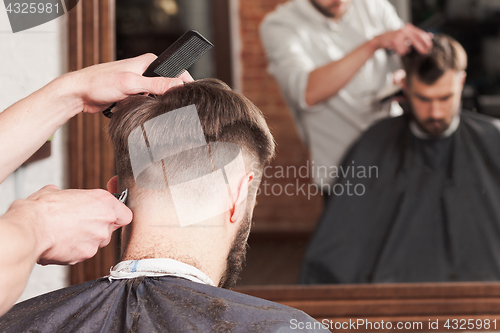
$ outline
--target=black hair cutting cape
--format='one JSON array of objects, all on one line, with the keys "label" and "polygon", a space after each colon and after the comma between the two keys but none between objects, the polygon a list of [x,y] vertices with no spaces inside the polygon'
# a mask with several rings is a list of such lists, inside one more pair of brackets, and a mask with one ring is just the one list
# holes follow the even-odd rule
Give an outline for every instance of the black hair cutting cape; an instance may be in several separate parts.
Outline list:
[{"label": "black hair cutting cape", "polygon": [[[343,185],[344,194],[330,197],[307,250],[302,266],[300,282],[306,284],[391,282],[470,281],[500,280],[500,130],[496,119],[465,111],[461,115],[458,130],[447,138],[436,140],[420,139],[413,135],[409,128],[410,117],[406,115],[381,121],[373,126],[357,141],[346,155],[341,170],[346,173],[335,189],[339,195]],[[353,184],[363,184],[356,188],[359,195],[346,195],[349,181],[351,185],[350,192],[354,192]],[[347,167],[355,167],[354,175]],[[371,166],[371,176],[368,171]]]},{"label": "black hair cutting cape", "polygon": [[301,311],[279,304],[224,289],[214,287],[175,277],[163,276],[161,277],[142,277],[110,281],[104,278],[84,283],[33,298],[16,305],[0,319],[0,332],[41,332],[45,333],[64,332],[103,332],[171,332],[175,333],[190,332],[289,332],[291,327],[304,327],[292,332],[326,332],[316,321]]}]

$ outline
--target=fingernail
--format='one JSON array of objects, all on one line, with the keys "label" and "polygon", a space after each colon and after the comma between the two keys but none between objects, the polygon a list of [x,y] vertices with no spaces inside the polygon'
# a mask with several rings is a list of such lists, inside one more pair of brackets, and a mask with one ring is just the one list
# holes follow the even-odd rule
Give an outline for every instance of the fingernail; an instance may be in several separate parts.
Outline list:
[{"label": "fingernail", "polygon": [[170,80],[169,89],[177,86],[183,85],[183,81],[179,79],[175,79],[171,81]]}]

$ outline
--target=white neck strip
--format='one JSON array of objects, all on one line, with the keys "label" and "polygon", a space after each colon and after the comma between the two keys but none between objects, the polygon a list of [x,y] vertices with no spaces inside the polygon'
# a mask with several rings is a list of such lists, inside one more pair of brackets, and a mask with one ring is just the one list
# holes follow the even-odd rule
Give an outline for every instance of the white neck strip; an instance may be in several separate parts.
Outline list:
[{"label": "white neck strip", "polygon": [[143,276],[174,276],[184,278],[199,283],[215,286],[212,280],[204,273],[195,267],[173,259],[167,258],[152,258],[154,259],[130,260],[121,262],[110,269],[109,280],[118,279],[128,279]]}]

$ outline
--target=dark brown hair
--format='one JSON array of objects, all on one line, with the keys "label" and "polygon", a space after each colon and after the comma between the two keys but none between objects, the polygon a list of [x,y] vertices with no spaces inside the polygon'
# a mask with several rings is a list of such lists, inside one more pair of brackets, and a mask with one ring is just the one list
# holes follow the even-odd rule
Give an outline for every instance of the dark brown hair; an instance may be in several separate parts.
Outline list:
[{"label": "dark brown hair", "polygon": [[115,108],[108,127],[109,136],[114,148],[117,172],[121,185],[129,187],[133,177],[128,148],[128,138],[132,131],[146,122],[158,116],[183,107],[195,104],[205,136],[206,142],[228,142],[236,144],[251,156],[252,162],[256,162],[261,169],[274,157],[275,143],[261,111],[243,95],[234,91],[222,81],[214,79],[204,79],[188,83],[169,90],[164,95],[154,96],[131,96],[119,103]]},{"label": "dark brown hair", "polygon": [[433,45],[428,54],[421,54],[414,49],[409,53],[402,57],[403,65],[406,72],[407,83],[410,84],[412,76],[416,75],[419,80],[428,85],[434,84],[444,73],[450,69],[457,71],[462,71],[466,69],[467,65],[467,54],[461,45],[454,39],[446,35],[438,34],[433,37]]}]

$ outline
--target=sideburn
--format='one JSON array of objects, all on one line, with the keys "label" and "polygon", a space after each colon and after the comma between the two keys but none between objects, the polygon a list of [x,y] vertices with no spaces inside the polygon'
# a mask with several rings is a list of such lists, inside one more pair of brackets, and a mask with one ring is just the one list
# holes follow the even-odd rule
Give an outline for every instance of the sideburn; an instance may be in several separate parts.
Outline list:
[{"label": "sideburn", "polygon": [[232,246],[229,252],[226,262],[226,267],[225,271],[222,276],[220,281],[218,287],[223,288],[229,289],[235,286],[241,272],[244,263],[246,258],[246,253],[248,246],[247,241],[251,226],[251,218],[249,213],[239,229]]}]

